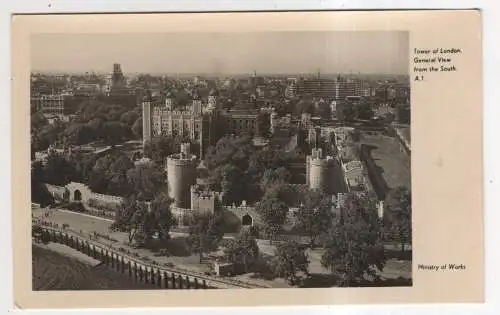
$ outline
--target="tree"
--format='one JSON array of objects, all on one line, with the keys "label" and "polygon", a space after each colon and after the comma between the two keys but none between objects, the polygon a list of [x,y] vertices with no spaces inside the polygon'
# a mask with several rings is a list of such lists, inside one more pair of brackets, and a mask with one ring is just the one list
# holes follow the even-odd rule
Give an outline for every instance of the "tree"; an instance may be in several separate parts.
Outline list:
[{"label": "tree", "polygon": [[331,119],[331,110],[330,106],[326,101],[322,100],[320,100],[316,105],[316,106],[314,109],[314,111],[315,115],[320,117],[324,119]]},{"label": "tree", "polygon": [[164,136],[153,138],[148,146],[148,156],[158,164],[164,165],[166,157],[172,154],[179,152],[180,146],[183,141],[187,140],[180,137],[174,137],[163,135]]},{"label": "tree", "polygon": [[242,177],[244,176],[239,168],[231,164],[226,164],[218,167],[210,173],[208,180],[209,185],[212,189],[216,191],[220,191],[224,193],[224,199],[226,203],[236,202],[243,199],[244,191],[244,181],[242,181]]},{"label": "tree", "polygon": [[61,136],[63,143],[70,145],[81,145],[89,142],[94,139],[94,133],[92,129],[88,125],[84,123],[72,122],[64,130]]},{"label": "tree", "polygon": [[285,184],[289,182],[291,178],[291,173],[284,167],[280,167],[276,169],[266,169],[264,172],[262,179],[261,185],[262,189],[266,190],[269,186],[274,185]]},{"label": "tree", "polygon": [[254,235],[251,230],[244,229],[240,233],[236,239],[225,251],[226,256],[231,263],[243,265],[244,271],[247,272],[249,267],[257,260],[259,253],[259,248]]},{"label": "tree", "polygon": [[330,197],[315,191],[309,191],[304,195],[304,200],[296,215],[297,222],[296,223],[297,227],[308,235],[310,239],[310,247],[314,248],[317,243],[318,238],[328,232],[332,225],[334,215],[332,211],[333,204]]},{"label": "tree", "polygon": [[412,236],[412,214],[411,193],[407,187],[399,187],[389,192],[386,198],[385,204],[387,209],[384,220],[385,227],[390,239],[398,241],[400,243],[402,252],[405,252],[405,244],[411,244]]},{"label": "tree", "polygon": [[305,187],[301,186],[296,186],[291,184],[285,183],[275,183],[270,185],[265,188],[264,194],[261,200],[272,199],[276,199],[280,200],[288,207],[298,207],[303,201],[303,196],[310,190]]},{"label": "tree", "polygon": [[250,137],[243,137],[225,136],[218,141],[215,146],[209,147],[206,154],[205,161],[208,169],[212,170],[221,165],[232,164],[243,171],[247,169],[250,156],[255,152],[255,147],[254,147]]},{"label": "tree", "polygon": [[75,174],[75,170],[71,164],[61,155],[57,153],[52,152],[48,155],[46,163],[43,168],[43,181],[50,184],[56,185],[63,186],[69,183],[74,175]]},{"label": "tree", "polygon": [[110,230],[115,231],[128,232],[128,243],[131,244],[141,227],[146,210],[145,205],[138,203],[134,196],[131,196],[123,200],[116,212],[115,217],[115,222],[111,225]]},{"label": "tree", "polygon": [[139,200],[152,200],[156,194],[160,191],[165,190],[166,182],[165,173],[160,169],[153,165],[138,165],[127,171],[127,177],[131,190],[135,192],[136,195]]},{"label": "tree", "polygon": [[192,219],[192,224],[189,229],[188,243],[191,247],[192,251],[199,254],[199,262],[202,263],[203,259],[203,254],[208,251],[216,248],[223,237],[223,218],[218,214],[196,214]]},{"label": "tree", "polygon": [[285,166],[283,155],[280,154],[280,148],[271,146],[255,151],[249,158],[247,171],[250,176],[252,176],[255,182],[258,183],[261,181],[264,174],[266,170],[275,169],[280,168]]},{"label": "tree", "polygon": [[281,276],[286,280],[292,285],[296,284],[300,281],[301,277],[299,275],[301,272],[308,276],[309,260],[304,247],[294,241],[290,241],[278,245],[276,251],[276,259],[275,272],[277,276]]},{"label": "tree", "polygon": [[281,200],[273,196],[269,197],[264,197],[257,207],[257,210],[260,214],[264,223],[264,228],[267,234],[269,234],[271,241],[277,236],[282,229],[284,223],[288,212],[288,208],[286,204]]},{"label": "tree", "polygon": [[133,110],[129,111],[128,111],[121,115],[120,120],[123,123],[128,126],[133,126],[133,125],[137,120],[139,116],[137,112]]},{"label": "tree", "polygon": [[131,129],[122,123],[118,121],[111,121],[104,122],[103,129],[103,140],[110,144],[114,144],[119,143],[125,140],[129,140],[131,137]]},{"label": "tree", "polygon": [[358,119],[365,120],[369,120],[373,118],[374,114],[374,112],[370,104],[364,103],[362,103],[356,107],[356,115]]},{"label": "tree", "polygon": [[340,218],[330,230],[326,238],[324,246],[325,250],[321,260],[321,264],[339,278],[339,285],[344,286],[350,286],[360,281],[364,280],[366,276],[377,277],[377,269],[382,271],[386,261],[382,242],[380,222],[378,220],[375,201],[364,196],[359,196],[355,194],[350,194],[346,199],[345,203],[341,210]]},{"label": "tree", "polygon": [[134,123],[131,128],[131,130],[136,139],[142,139],[143,134],[141,133],[143,132],[142,127],[143,122],[141,117],[139,117]]},{"label": "tree", "polygon": [[113,162],[108,170],[106,170],[107,175],[108,179],[107,190],[110,194],[121,196],[128,195],[130,190],[130,186],[128,182],[127,174],[128,170],[133,169],[134,165],[130,159],[125,155],[119,155]]},{"label": "tree", "polygon": [[176,221],[172,214],[171,209],[172,199],[165,194],[158,194],[155,198],[151,204],[151,215],[156,223],[154,231],[160,240],[166,240],[170,239],[170,228],[176,224]]},{"label": "tree", "polygon": [[407,124],[409,124],[411,121],[411,109],[409,105],[405,104],[401,104],[396,106],[396,115],[397,119],[396,119],[398,123]]},{"label": "tree", "polygon": [[122,203],[116,213],[115,220],[109,229],[128,233],[128,241],[130,245],[134,241],[140,246],[147,246],[148,242],[156,235],[158,239],[167,240],[170,238],[169,233],[170,229],[175,223],[170,207],[172,200],[165,195],[161,194],[151,201],[139,201],[133,196],[127,197]]},{"label": "tree", "polygon": [[303,113],[308,113],[312,114],[314,110],[314,105],[311,96],[306,96],[302,98],[301,99],[295,106],[294,111],[295,115],[299,115]]},{"label": "tree", "polygon": [[338,105],[337,106],[337,116],[340,122],[352,122],[355,120],[356,116],[356,109],[355,111],[353,104],[348,104],[342,103]]},{"label": "tree", "polygon": [[43,183],[43,167],[41,162],[37,161],[32,162],[31,169],[31,198],[32,202],[37,202],[43,207],[46,205],[54,203],[54,198],[50,193],[47,188]]}]

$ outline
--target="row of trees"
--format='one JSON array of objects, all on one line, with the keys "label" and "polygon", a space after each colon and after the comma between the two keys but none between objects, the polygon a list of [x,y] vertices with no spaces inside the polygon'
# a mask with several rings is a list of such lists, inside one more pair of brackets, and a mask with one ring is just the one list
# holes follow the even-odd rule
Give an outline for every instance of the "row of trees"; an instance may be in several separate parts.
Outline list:
[{"label": "row of trees", "polygon": [[[349,195],[338,213],[332,214],[330,208],[313,196],[309,197],[308,205],[299,211],[299,224],[311,233],[311,243],[308,247],[313,247],[316,241],[320,243],[324,250],[321,261],[322,266],[329,269],[336,280],[337,285],[344,286],[351,286],[369,279],[378,279],[379,272],[383,270],[387,259],[384,244],[388,241],[399,241],[405,251],[405,244],[411,243],[411,193],[405,188],[399,188],[394,190],[388,200],[387,212],[383,220],[378,219],[375,201],[367,196]],[[277,245],[274,270],[295,285],[301,279],[300,275],[307,277],[309,261],[306,246],[293,241]],[[319,215],[310,215],[317,212]]]},{"label": "row of trees", "polygon": [[86,183],[94,192],[125,197],[133,195],[142,200],[151,200],[161,191],[166,189],[166,176],[162,168],[153,164],[147,164],[135,165],[129,157],[122,152],[115,151],[101,157],[89,154],[74,153],[69,155],[64,155],[53,153],[48,155],[46,163],[37,162],[33,162],[33,167],[37,170],[34,175],[36,181],[43,182],[55,185],[63,186],[73,181]]},{"label": "row of trees", "polygon": [[[233,203],[237,203],[243,200],[255,201],[260,200],[263,194],[268,188],[268,183],[277,177],[288,182],[292,176],[286,168],[287,164],[295,157],[294,152],[285,152],[274,147],[258,148],[254,146],[250,137],[224,136],[215,145],[208,148],[205,161],[209,174],[208,182],[212,190],[224,192],[225,202],[229,204]],[[278,169],[278,171],[268,171],[273,169]]]},{"label": "row of trees", "polygon": [[140,116],[140,107],[131,109],[120,105],[108,104],[95,100],[89,100],[87,99],[79,104],[76,113],[76,117],[73,121],[67,122],[57,121],[53,124],[49,124],[41,112],[32,113],[31,118],[31,136],[32,152],[46,150],[51,144],[74,145],[80,145],[95,141],[103,141],[108,144],[116,144],[127,140],[138,139],[142,138],[142,120]]},{"label": "row of trees", "polygon": [[172,201],[166,194],[160,194],[150,201],[143,201],[133,195],[126,198],[116,213],[115,220],[110,229],[114,231],[126,232],[128,236],[129,245],[135,242],[138,246],[147,246],[153,238],[166,241],[170,239],[170,228],[175,224],[175,220],[171,212],[170,207]]}]

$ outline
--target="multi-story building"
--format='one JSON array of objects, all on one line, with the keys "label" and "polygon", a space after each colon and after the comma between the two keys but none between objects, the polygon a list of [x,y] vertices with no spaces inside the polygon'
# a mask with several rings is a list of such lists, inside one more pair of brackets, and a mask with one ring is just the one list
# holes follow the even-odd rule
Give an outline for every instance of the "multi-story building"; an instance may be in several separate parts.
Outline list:
[{"label": "multi-story building", "polygon": [[294,98],[297,94],[297,79],[293,78],[290,78],[287,80],[288,84],[285,90],[285,97],[288,98]]},{"label": "multi-story building", "polygon": [[236,134],[249,134],[258,135],[260,131],[260,112],[256,110],[246,109],[232,109],[230,110],[225,110],[221,111],[217,118],[220,126],[224,126],[225,133]]},{"label": "multi-story building", "polygon": [[312,79],[302,80],[298,82],[297,89],[297,95],[311,95],[314,97],[327,99],[343,100],[347,97],[356,95],[356,83],[354,82],[345,80],[339,76],[336,80],[317,77]]},{"label": "multi-story building", "polygon": [[308,79],[299,81],[297,85],[297,95],[311,95],[314,97],[335,97],[336,93],[337,86],[335,80],[316,78],[312,79]]},{"label": "multi-story building", "polygon": [[44,115],[52,115],[61,116],[65,114],[65,110],[64,95],[60,94],[50,94],[48,95],[35,96],[31,98],[32,103],[37,111],[41,111]]},{"label": "multi-story building", "polygon": [[348,97],[352,96],[356,96],[356,84],[355,82],[347,81],[344,80],[339,77],[335,83],[335,99],[338,100],[344,100]]}]

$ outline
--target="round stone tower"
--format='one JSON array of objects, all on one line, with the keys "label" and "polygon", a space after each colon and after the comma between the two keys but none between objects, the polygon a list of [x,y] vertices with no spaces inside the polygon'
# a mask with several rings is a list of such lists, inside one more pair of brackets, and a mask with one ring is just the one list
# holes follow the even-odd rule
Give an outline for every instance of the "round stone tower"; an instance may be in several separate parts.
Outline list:
[{"label": "round stone tower", "polygon": [[179,208],[190,209],[191,190],[191,186],[196,183],[196,156],[190,153],[190,148],[189,143],[183,143],[181,146],[181,153],[173,154],[167,157],[167,168],[168,190],[169,195],[174,201],[174,206]]},{"label": "round stone tower", "polygon": [[307,178],[307,183],[310,189],[319,190],[328,193],[332,192],[335,172],[335,160],[331,157],[322,157],[322,149],[313,149],[311,155],[307,157],[306,164]]}]

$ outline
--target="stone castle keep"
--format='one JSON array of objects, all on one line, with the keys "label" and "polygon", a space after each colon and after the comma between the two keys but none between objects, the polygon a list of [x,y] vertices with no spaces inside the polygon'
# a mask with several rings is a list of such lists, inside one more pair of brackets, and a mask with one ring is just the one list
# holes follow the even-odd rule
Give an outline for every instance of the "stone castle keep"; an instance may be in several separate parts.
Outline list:
[{"label": "stone castle keep", "polygon": [[217,134],[225,133],[228,134],[240,134],[246,132],[250,132],[257,135],[259,131],[259,124],[261,116],[258,110],[249,110],[235,107],[229,110],[220,108],[217,92],[215,90],[211,90],[206,101],[203,101],[197,93],[193,93],[189,104],[185,106],[180,106],[174,103],[174,95],[170,90],[162,96],[153,97],[149,91],[144,98],[142,104],[143,128],[143,144],[150,142],[154,137],[158,137],[163,135],[172,136],[181,136],[183,138],[199,145],[198,157],[202,158],[206,148],[217,140]]}]

